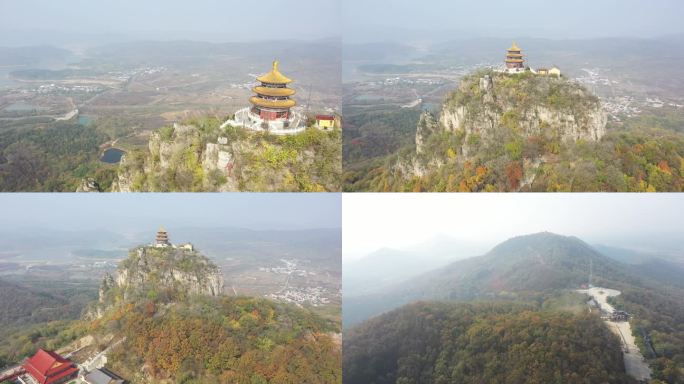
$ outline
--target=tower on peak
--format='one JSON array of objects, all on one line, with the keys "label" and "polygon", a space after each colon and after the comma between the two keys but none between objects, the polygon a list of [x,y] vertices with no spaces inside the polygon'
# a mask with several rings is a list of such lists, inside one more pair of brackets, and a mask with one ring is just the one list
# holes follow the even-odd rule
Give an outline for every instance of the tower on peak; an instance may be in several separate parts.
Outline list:
[{"label": "tower on peak", "polygon": [[267,131],[279,135],[295,134],[306,130],[306,118],[301,112],[297,112],[295,107],[297,103],[292,97],[297,91],[287,86],[294,81],[282,74],[279,69],[279,60],[273,60],[271,71],[255,78],[258,83],[252,89],[253,95],[249,99],[251,106],[237,111],[232,118],[225,122],[222,127],[226,125],[240,126],[255,131]]},{"label": "tower on peak", "polygon": [[296,105],[296,102],[290,98],[296,92],[292,89],[286,86],[293,81],[281,73],[278,68],[279,64],[278,60],[273,60],[272,71],[256,78],[261,84],[252,89],[256,96],[251,97],[249,101],[253,106],[251,112],[266,121],[279,120],[286,120],[290,118],[290,108]]},{"label": "tower on peak", "polygon": [[524,60],[521,49],[520,49],[514,40],[511,47],[507,51],[505,62],[506,68],[506,72],[513,73],[518,73],[524,71]]},{"label": "tower on peak", "polygon": [[159,230],[157,232],[155,242],[155,247],[167,247],[171,245],[169,241],[168,234],[164,227],[160,226]]}]

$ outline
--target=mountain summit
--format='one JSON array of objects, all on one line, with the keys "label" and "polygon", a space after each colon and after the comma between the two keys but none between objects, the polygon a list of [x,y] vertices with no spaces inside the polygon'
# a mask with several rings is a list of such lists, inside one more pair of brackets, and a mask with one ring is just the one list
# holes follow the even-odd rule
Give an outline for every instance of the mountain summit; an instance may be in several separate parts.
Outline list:
[{"label": "mountain summit", "polygon": [[597,282],[629,279],[631,275],[627,267],[601,254],[581,240],[575,237],[544,232],[510,238],[499,244],[484,255],[457,261],[404,282],[386,288],[382,291],[372,295],[349,297],[345,300],[344,318],[347,326],[373,315],[414,301],[439,299],[443,300],[464,301],[476,299],[524,299],[530,294],[536,294],[562,289],[572,289],[588,283],[591,272]]},{"label": "mountain summit", "polygon": [[101,317],[105,310],[111,306],[140,299],[161,299],[165,301],[183,299],[193,295],[220,296],[223,291],[223,277],[218,267],[205,256],[195,250],[189,244],[178,247],[170,245],[166,246],[141,246],[131,250],[128,258],[122,261],[119,266],[115,277],[108,274],[104,277],[100,288],[99,299],[95,312],[95,317]]}]

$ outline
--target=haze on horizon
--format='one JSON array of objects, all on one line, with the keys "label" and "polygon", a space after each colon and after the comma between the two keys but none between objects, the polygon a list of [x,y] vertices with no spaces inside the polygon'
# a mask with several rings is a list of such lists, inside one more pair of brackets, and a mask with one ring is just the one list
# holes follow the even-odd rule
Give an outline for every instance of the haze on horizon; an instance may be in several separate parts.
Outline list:
[{"label": "haze on horizon", "polygon": [[170,231],[174,228],[243,228],[257,230],[297,230],[323,228],[339,228],[341,221],[341,199],[339,194],[315,193],[239,193],[217,194],[191,193],[111,194],[39,194],[0,194],[0,206],[3,212],[0,218],[0,235],[42,228],[61,231],[77,231],[98,230],[127,233],[154,231],[162,224]]},{"label": "haze on horizon", "polygon": [[338,0],[301,0],[294,2],[284,2],[276,0],[262,0],[257,3],[246,1],[198,0],[191,1],[183,0],[100,0],[96,1],[82,0],[0,0],[0,46],[101,44],[115,42],[145,40],[192,40],[214,42],[247,42],[267,40],[316,40],[340,36],[339,23],[340,13]]},{"label": "haze on horizon", "polygon": [[684,236],[684,228],[681,224],[681,214],[684,210],[684,194],[583,194],[571,193],[493,194],[485,193],[463,194],[382,194],[345,194],[342,199],[343,215],[343,263],[354,261],[382,248],[401,249],[432,241],[436,238],[445,237],[468,244],[472,250],[473,243],[483,253],[499,243],[512,237],[546,231],[569,236],[576,236],[589,243],[648,251],[676,252],[680,257],[684,252],[681,240]]},{"label": "haze on horizon", "polygon": [[684,2],[677,0],[583,0],[567,1],[525,0],[510,1],[492,0],[429,0],[418,3],[410,0],[395,0],[390,7],[384,0],[347,0],[342,5],[343,42],[348,43],[364,43],[385,41],[404,42],[411,39],[438,42],[474,37],[576,39],[619,37],[651,38],[667,35],[684,35],[684,25],[680,20],[684,10]]}]

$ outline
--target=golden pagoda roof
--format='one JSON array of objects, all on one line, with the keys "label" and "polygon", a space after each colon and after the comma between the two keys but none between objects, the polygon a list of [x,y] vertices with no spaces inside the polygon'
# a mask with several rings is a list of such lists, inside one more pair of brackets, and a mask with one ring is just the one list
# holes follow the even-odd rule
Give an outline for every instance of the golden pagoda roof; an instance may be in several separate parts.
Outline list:
[{"label": "golden pagoda roof", "polygon": [[270,108],[287,108],[294,107],[296,104],[295,100],[290,99],[284,100],[270,100],[257,97],[253,96],[248,100],[253,104],[261,107]]},{"label": "golden pagoda roof", "polygon": [[158,232],[162,232],[166,233],[167,232],[164,227],[165,226],[160,226]]},{"label": "golden pagoda roof", "polygon": [[521,63],[525,61],[521,59],[520,59],[506,59],[506,62],[515,63]]},{"label": "golden pagoda roof", "polygon": [[252,91],[258,94],[269,96],[291,96],[295,94],[295,90],[288,88],[275,88],[269,87],[257,86],[252,88]]},{"label": "golden pagoda roof", "polygon": [[511,44],[513,45],[507,50],[510,51],[521,51],[521,50],[517,45],[515,41]]},{"label": "golden pagoda roof", "polygon": [[507,56],[514,57],[521,57],[524,56],[520,53],[508,53]]},{"label": "golden pagoda roof", "polygon": [[276,59],[273,63],[272,71],[257,78],[257,80],[264,83],[279,84],[287,84],[293,81],[292,80],[283,75],[279,72],[278,67],[279,62]]}]

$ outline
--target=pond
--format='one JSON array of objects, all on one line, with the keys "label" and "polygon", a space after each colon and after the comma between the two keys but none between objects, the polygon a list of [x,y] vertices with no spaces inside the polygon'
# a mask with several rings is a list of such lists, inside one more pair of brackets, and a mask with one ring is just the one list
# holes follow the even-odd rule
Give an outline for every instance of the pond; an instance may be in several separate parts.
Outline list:
[{"label": "pond", "polygon": [[93,120],[92,116],[84,115],[79,115],[78,120],[78,124],[84,126],[85,126],[89,125],[92,121]]},{"label": "pond", "polygon": [[117,148],[109,148],[104,151],[104,152],[100,160],[106,163],[113,164],[119,163],[122,157],[125,153],[126,152],[122,150]]}]

